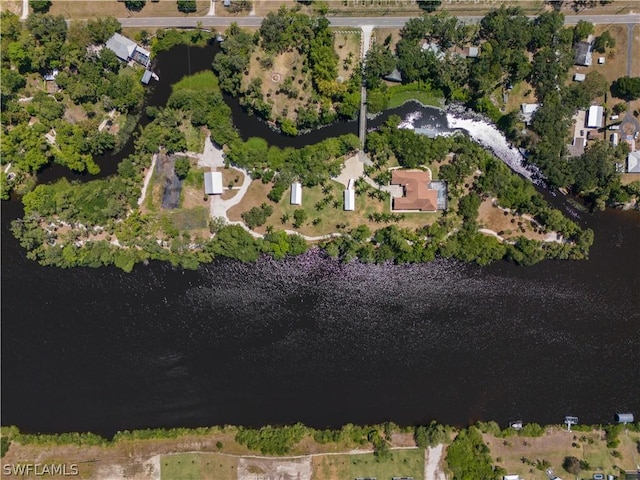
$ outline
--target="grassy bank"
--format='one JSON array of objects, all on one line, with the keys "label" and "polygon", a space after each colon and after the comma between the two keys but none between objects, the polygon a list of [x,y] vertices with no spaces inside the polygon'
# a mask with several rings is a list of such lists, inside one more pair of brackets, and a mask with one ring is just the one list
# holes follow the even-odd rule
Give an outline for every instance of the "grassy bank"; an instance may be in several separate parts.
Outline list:
[{"label": "grassy bank", "polygon": [[417,82],[408,84],[392,86],[388,90],[390,96],[388,108],[395,108],[400,106],[408,101],[414,100],[428,106],[442,107],[444,100],[444,96],[442,92],[438,90],[433,90],[427,86],[421,85]]}]

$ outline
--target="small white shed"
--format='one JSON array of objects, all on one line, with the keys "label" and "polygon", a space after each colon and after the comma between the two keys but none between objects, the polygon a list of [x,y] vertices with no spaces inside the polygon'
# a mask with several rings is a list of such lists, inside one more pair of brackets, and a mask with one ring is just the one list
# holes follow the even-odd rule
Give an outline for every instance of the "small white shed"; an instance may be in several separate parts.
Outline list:
[{"label": "small white shed", "polygon": [[300,183],[298,182],[294,182],[291,186],[291,190],[290,203],[293,205],[301,205],[302,203],[302,187]]},{"label": "small white shed", "polygon": [[348,189],[344,190],[344,210],[347,211],[354,211],[355,209],[355,190],[351,189]]}]

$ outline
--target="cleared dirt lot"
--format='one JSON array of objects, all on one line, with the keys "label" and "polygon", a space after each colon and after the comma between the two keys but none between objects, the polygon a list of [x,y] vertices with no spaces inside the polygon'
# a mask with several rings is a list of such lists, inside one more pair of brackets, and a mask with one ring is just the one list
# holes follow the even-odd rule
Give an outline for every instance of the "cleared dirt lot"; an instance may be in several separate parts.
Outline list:
[{"label": "cleared dirt lot", "polygon": [[311,457],[296,459],[276,459],[254,458],[241,458],[238,462],[238,480],[310,480],[312,473]]}]

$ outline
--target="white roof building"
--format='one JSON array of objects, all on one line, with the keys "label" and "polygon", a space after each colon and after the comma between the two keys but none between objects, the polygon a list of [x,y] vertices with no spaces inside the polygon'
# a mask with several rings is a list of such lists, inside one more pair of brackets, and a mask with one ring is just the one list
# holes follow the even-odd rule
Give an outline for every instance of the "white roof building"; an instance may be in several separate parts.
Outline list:
[{"label": "white roof building", "polygon": [[640,151],[633,151],[628,154],[627,161],[627,173],[640,173]]},{"label": "white roof building", "polygon": [[348,189],[344,190],[344,210],[347,211],[354,211],[355,209],[355,190],[351,189]]},{"label": "white roof building", "polygon": [[300,183],[298,182],[294,182],[291,186],[291,190],[290,203],[293,205],[301,205],[302,203],[302,187]]},{"label": "white roof building", "polygon": [[617,133],[613,133],[610,137],[613,147],[617,147],[619,143],[619,134]]},{"label": "white roof building", "polygon": [[574,76],[574,81],[579,82],[584,82],[586,78],[586,75],[582,73],[576,73]]},{"label": "white roof building", "polygon": [[589,109],[588,113],[587,122],[587,128],[601,128],[603,125],[603,118],[604,112],[602,106],[592,105]]},{"label": "white roof building", "polygon": [[515,474],[510,474],[512,475],[505,475],[503,476],[503,480],[521,480],[519,475]]},{"label": "white roof building", "polygon": [[218,195],[223,193],[222,178],[222,172],[204,172],[205,193],[208,195]]},{"label": "white roof building", "polygon": [[478,57],[479,53],[479,48],[476,46],[470,46],[469,48],[468,46],[467,57],[474,58]]},{"label": "white roof building", "polygon": [[531,120],[533,115],[537,110],[540,106],[540,104],[535,103],[531,104],[527,103],[523,103],[522,105],[521,103],[521,112],[525,122],[527,125]]}]

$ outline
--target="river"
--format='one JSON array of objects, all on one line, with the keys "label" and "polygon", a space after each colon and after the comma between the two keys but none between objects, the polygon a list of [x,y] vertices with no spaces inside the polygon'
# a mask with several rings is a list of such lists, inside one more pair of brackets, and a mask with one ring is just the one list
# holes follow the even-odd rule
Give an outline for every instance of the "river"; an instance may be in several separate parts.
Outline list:
[{"label": "river", "polygon": [[[126,274],[114,267],[61,269],[41,267],[28,259],[8,230],[10,220],[22,214],[18,201],[2,203],[2,423],[33,432],[92,431],[108,436],[122,429],[223,424],[259,425],[301,422],[317,427],[391,420],[401,424],[423,423],[433,420],[458,425],[483,420],[559,423],[568,413],[590,423],[609,422],[617,411],[640,412],[640,213],[613,210],[581,215],[580,222],[596,231],[589,261],[546,261],[526,269],[502,261],[484,268],[443,259],[426,265],[385,265],[341,264],[314,251],[288,261],[261,260],[252,265],[223,260],[187,272],[156,261]],[[295,139],[278,136],[253,117],[247,117],[230,101],[239,131],[263,136],[276,145],[301,145],[356,128],[355,123],[335,125]],[[166,80],[211,64],[211,49],[187,49],[189,55],[161,54],[158,67],[161,80],[148,102],[161,99]],[[405,119],[415,106],[395,111]],[[101,159],[103,172],[117,159]]]}]

